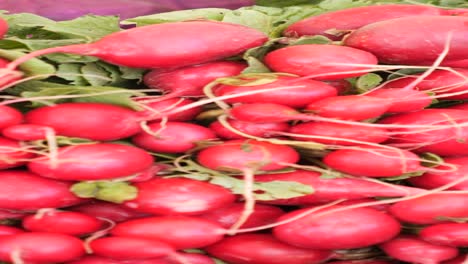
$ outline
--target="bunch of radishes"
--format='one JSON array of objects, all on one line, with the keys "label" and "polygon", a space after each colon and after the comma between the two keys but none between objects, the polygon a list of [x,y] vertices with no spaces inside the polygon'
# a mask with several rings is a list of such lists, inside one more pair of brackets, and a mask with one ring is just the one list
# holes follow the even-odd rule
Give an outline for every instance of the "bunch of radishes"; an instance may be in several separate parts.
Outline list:
[{"label": "bunch of radishes", "polygon": [[[395,263],[399,261],[427,264],[446,263],[466,263],[467,256],[460,249],[468,246],[468,106],[462,102],[468,98],[468,11],[461,9],[448,10],[424,5],[381,5],[347,9],[311,17],[290,25],[283,33],[288,40],[308,35],[322,35],[333,41],[328,44],[309,44],[282,46],[268,52],[262,60],[272,73],[243,73],[248,65],[238,57],[249,49],[263,45],[269,39],[256,29],[234,24],[209,21],[174,22],[134,28],[109,35],[94,43],[56,47],[32,52],[16,60],[1,65],[0,82],[6,88],[20,81],[17,66],[34,57],[57,52],[94,56],[112,64],[147,69],[144,84],[164,93],[133,97],[137,109],[97,102],[62,103],[34,108],[14,107],[16,99],[0,102],[0,219],[11,220],[0,226],[0,261],[18,264],[53,263],[94,264],[117,263],[163,263],[202,264],[215,263],[213,257],[230,264]],[[382,76],[399,69],[419,69],[419,73],[390,80],[365,91],[357,92],[352,81],[374,72]],[[453,103],[451,107],[433,107],[436,99]],[[0,36],[7,32],[7,24],[0,20]],[[293,196],[287,191],[296,188]]]}]

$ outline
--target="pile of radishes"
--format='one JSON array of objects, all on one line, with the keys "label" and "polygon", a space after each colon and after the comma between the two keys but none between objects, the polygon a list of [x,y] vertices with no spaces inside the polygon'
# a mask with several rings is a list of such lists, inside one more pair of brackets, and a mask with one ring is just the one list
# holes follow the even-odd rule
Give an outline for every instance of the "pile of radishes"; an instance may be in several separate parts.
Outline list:
[{"label": "pile of radishes", "polygon": [[[0,64],[0,84],[6,89],[22,82],[17,67],[31,58],[57,52],[94,56],[108,63],[149,70],[144,77],[145,95],[134,97],[135,108],[90,101],[61,103],[32,108],[8,97],[0,103],[0,230],[0,261],[17,264],[56,263],[91,264],[121,263],[136,264],[211,264],[222,261],[229,264],[311,264],[315,263],[356,264],[414,263],[467,263],[468,222],[468,103],[468,63],[468,10],[416,5],[377,5],[324,13],[292,24],[283,32],[285,44],[304,36],[322,35],[330,39],[330,44],[279,45],[268,51],[262,60],[272,73],[243,73],[248,66],[239,56],[248,50],[264,45],[269,38],[258,30],[241,25],[203,20],[157,24],[124,30],[107,36],[94,43],[55,47],[32,52],[14,61]],[[401,74],[363,92],[355,86],[365,76],[387,76]],[[6,33],[8,25],[0,19],[0,37]],[[401,70],[418,69],[417,74],[406,74]],[[48,98],[33,98],[37,103]]]}]

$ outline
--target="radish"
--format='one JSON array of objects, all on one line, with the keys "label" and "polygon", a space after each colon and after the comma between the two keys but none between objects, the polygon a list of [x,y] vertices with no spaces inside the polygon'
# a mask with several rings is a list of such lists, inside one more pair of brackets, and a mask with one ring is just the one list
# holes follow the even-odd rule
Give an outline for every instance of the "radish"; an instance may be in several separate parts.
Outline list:
[{"label": "radish", "polygon": [[[291,222],[274,227],[273,232],[274,236],[281,241],[294,246],[313,249],[331,250],[360,248],[379,244],[388,240],[399,234],[400,230],[400,223],[388,214],[369,208],[355,208],[343,211],[331,212],[322,216],[320,213],[339,208],[344,208],[341,206],[332,206],[325,209],[322,209]],[[279,221],[290,219],[310,209],[310,208],[299,209],[282,216]]]},{"label": "radish", "polygon": [[295,247],[279,241],[269,234],[242,234],[225,238],[218,242],[205,248],[209,254],[226,262],[232,264],[281,264],[285,263],[292,264],[307,264],[322,263],[331,257],[333,253],[328,250],[306,249]]},{"label": "radish", "polygon": [[270,122],[282,122],[294,120],[299,120],[303,119],[308,120],[313,120],[313,116],[310,115],[302,114],[293,108],[281,104],[267,103],[253,103],[249,104],[245,104],[237,105],[230,109],[229,113],[232,118],[242,121],[249,122],[259,123]]},{"label": "radish", "polygon": [[152,166],[154,158],[142,149],[128,145],[109,143],[95,143],[63,147],[59,148],[55,161],[50,157],[43,156],[33,160],[28,165],[29,170],[44,177],[56,179],[76,181],[87,180],[116,179],[130,176],[137,173],[144,171]]},{"label": "radish", "polygon": [[284,36],[295,37],[306,35],[322,35],[334,40],[340,40],[346,33],[360,28],[368,24],[376,22],[400,17],[424,15],[446,15],[447,12],[443,9],[431,6],[417,5],[390,4],[386,5],[375,5],[351,8],[329,12],[304,19],[294,23],[283,32]]},{"label": "radish", "polygon": [[395,89],[379,89],[373,90],[365,95],[369,96],[385,99],[392,103],[390,107],[387,111],[387,113],[394,113],[409,112],[421,110],[427,107],[431,104],[433,100],[431,96],[424,92],[415,90],[402,88],[402,89],[397,88]]},{"label": "radish", "polygon": [[54,131],[53,128],[47,126],[31,124],[20,124],[16,125],[12,125],[2,130],[3,135],[8,138],[21,141],[43,140],[47,139],[47,131]]},{"label": "radish", "polygon": [[[226,120],[230,126],[235,129],[241,132],[252,136],[259,137],[267,138],[274,137],[276,132],[284,132],[290,130],[290,125],[286,122],[272,122],[260,123],[246,122],[234,119]],[[217,136],[223,139],[244,139],[245,137],[237,134],[226,127],[219,121],[215,121],[210,124],[209,127]]]},{"label": "radish", "polygon": [[[273,51],[269,53],[265,56],[264,60],[268,67],[277,72],[281,72],[295,74],[301,76],[308,76],[314,79],[321,80],[333,80],[359,76],[371,71],[373,65],[377,65],[377,59],[373,54],[366,51],[349,47],[334,45],[329,45],[310,44],[306,45],[300,45],[290,46]],[[371,66],[355,66],[352,64],[365,64]]]},{"label": "radish", "polygon": [[1,18],[0,19],[0,39],[2,39],[7,32],[9,27],[7,21],[5,19]]},{"label": "radish", "polygon": [[[293,86],[298,88],[283,89],[279,90],[272,90],[268,92],[242,96],[237,97],[225,100],[224,101],[228,103],[280,103],[295,108],[302,108],[311,103],[321,99],[337,95],[337,89],[326,83],[313,80],[301,79],[297,77],[285,76],[277,76],[276,80],[265,84],[252,85],[224,84],[220,84],[214,87],[213,91],[216,96],[222,96],[238,94],[250,91],[281,87]],[[249,80],[249,76],[242,77],[238,76],[239,80]],[[288,97],[288,101],[284,99]]]},{"label": "radish", "polygon": [[392,102],[381,98],[368,96],[354,95],[343,96],[329,97],[312,103],[306,106],[306,110],[319,116],[333,118],[352,120],[364,120],[381,116],[389,110],[392,105]]},{"label": "radish", "polygon": [[124,202],[126,206],[137,211],[159,215],[194,215],[206,213],[219,208],[232,204],[236,197],[228,189],[206,182],[183,178],[164,178],[160,179],[154,179],[134,184],[138,189],[138,195],[135,199]]},{"label": "radish", "polygon": [[387,254],[391,257],[406,262],[418,264],[437,264],[443,261],[452,259],[458,255],[458,251],[456,248],[431,244],[420,239],[415,236],[407,235],[402,235],[378,246]]},{"label": "radish", "polygon": [[184,122],[177,122],[169,121],[171,122],[161,123],[155,122],[148,125],[148,131],[141,132],[132,137],[132,142],[136,145],[140,147],[151,151],[163,153],[180,153],[187,152],[196,147],[198,141],[208,140],[212,140],[216,138],[215,133],[210,129],[200,125]]},{"label": "radish", "polygon": [[[25,116],[26,123],[38,125],[48,126],[54,129],[57,135],[72,137],[87,138],[85,139],[108,141],[126,138],[135,134],[140,131],[140,128],[136,114],[137,112],[123,107],[109,104],[97,103],[63,103],[53,106],[45,106],[29,111]],[[78,125],[71,125],[72,120]]]},{"label": "radish", "polygon": [[318,204],[332,202],[341,199],[353,200],[358,199],[376,197],[395,197],[412,195],[419,193],[424,190],[404,186],[400,186],[389,184],[381,184],[357,178],[334,178],[330,179],[322,178],[320,173],[302,170],[297,170],[293,172],[257,175],[254,179],[259,182],[284,181],[298,182],[310,186],[314,188],[314,193],[295,198],[272,200],[267,203],[282,205],[299,205]]},{"label": "radish", "polygon": [[468,110],[468,103],[462,103],[460,104],[455,105],[447,108],[451,109],[466,110]]},{"label": "radish", "polygon": [[113,64],[130,67],[141,68],[168,68],[179,67],[208,62],[237,55],[251,48],[259,46],[267,41],[267,36],[258,30],[237,24],[211,21],[187,21],[157,24],[134,28],[110,34],[93,43],[62,46],[34,51],[10,64],[8,68],[13,69],[23,62],[35,57],[56,52],[68,53],[80,55],[94,56]]},{"label": "radish", "polygon": [[23,218],[22,225],[27,230],[35,232],[45,232],[58,233],[76,236],[80,236],[90,234],[96,232],[104,227],[104,223],[100,220],[94,217],[84,214],[76,212],[60,211],[47,211],[45,212],[39,212],[34,215],[30,215]]},{"label": "radish", "polygon": [[425,227],[421,230],[419,234],[420,238],[430,243],[438,245],[457,247],[468,247],[468,223],[442,223]]},{"label": "radish", "polygon": [[122,222],[133,219],[146,217],[149,216],[148,214],[139,212],[119,204],[112,203],[100,201],[92,201],[92,202],[71,207],[67,208],[69,211],[82,213],[96,218],[106,219],[115,222]]},{"label": "radish", "polygon": [[[400,149],[363,146],[354,148],[336,150],[328,154],[323,158],[323,162],[332,169],[356,176],[377,177],[392,177],[399,176],[406,173],[411,173],[421,171],[426,169],[420,164],[420,158],[415,154],[409,151]],[[373,166],[364,166],[360,163],[363,161],[369,162]]]},{"label": "radish", "polygon": [[0,170],[5,169],[17,167],[21,166],[25,164],[35,156],[35,154],[29,151],[28,151],[27,147],[22,146],[19,141],[9,139],[0,137]]},{"label": "radish", "polygon": [[361,127],[352,125],[326,122],[305,122],[292,126],[289,132],[295,134],[292,138],[301,141],[312,141],[329,145],[335,145],[350,146],[360,144],[358,143],[339,139],[346,139],[360,142],[379,143],[386,141],[389,137],[388,133],[385,129],[376,127]]},{"label": "radish", "polygon": [[[416,177],[412,177],[407,180],[415,186],[426,189],[430,189],[437,188],[450,183],[467,175],[468,175],[468,157],[450,157],[444,159],[444,162],[452,166],[456,166],[456,169],[452,170],[446,165],[440,165],[434,168],[440,171],[427,172],[420,176]],[[449,189],[454,190],[468,190],[468,181],[464,181],[449,188]]]},{"label": "radish", "polygon": [[185,96],[204,96],[203,88],[211,82],[219,78],[239,75],[247,66],[246,64],[232,61],[215,61],[217,62],[212,62],[175,69],[163,70],[154,70],[145,74],[143,81],[146,86],[160,90],[166,93],[162,98],[166,99]]},{"label": "radish", "polygon": [[130,220],[116,225],[111,231],[111,234],[115,236],[126,237],[137,237],[155,239],[169,244],[177,249],[184,249],[199,248],[207,246],[219,241],[223,238],[225,232],[222,227],[210,221],[195,217],[181,216],[163,216],[161,217],[150,217],[139,219]]},{"label": "radish", "polygon": [[14,108],[8,106],[2,105],[0,105],[0,112],[2,113],[0,116],[0,130],[1,130],[7,127],[19,124],[23,121],[23,114],[19,111]]},{"label": "radish", "polygon": [[333,264],[393,264],[394,262],[387,261],[383,260],[363,259],[361,260],[353,260],[335,261],[328,262],[326,263]]},{"label": "radish", "polygon": [[162,119],[161,115],[162,115],[170,121],[188,121],[193,120],[196,116],[202,112],[202,107],[193,107],[187,110],[179,112],[172,114],[163,115],[167,111],[193,103],[194,101],[190,99],[184,98],[173,98],[162,100],[156,100],[141,98],[143,99],[135,100],[146,110],[138,111],[137,114],[145,119],[143,120],[159,121]]},{"label": "radish", "polygon": [[24,233],[25,231],[21,229],[15,227],[3,225],[0,225],[0,236],[11,235],[19,234],[20,233]]},{"label": "radish", "polygon": [[465,264],[468,259],[468,255],[466,254],[462,254],[457,257],[453,259],[446,261],[442,262],[442,264]]},{"label": "radish", "polygon": [[[241,203],[233,203],[233,204],[217,209],[209,211],[203,214],[198,216],[198,217],[209,220],[215,222],[224,228],[228,228],[232,226],[240,217],[245,206]],[[278,207],[269,205],[260,204],[256,204],[253,212],[249,219],[240,227],[243,228],[251,228],[271,224],[275,222],[277,218],[286,213]]]},{"label": "radish", "polygon": [[378,58],[381,63],[390,64],[421,65],[431,65],[437,58],[443,50],[447,41],[449,41],[449,51],[442,63],[468,59],[468,52],[466,48],[468,41],[466,37],[468,33],[468,17],[462,16],[411,16],[382,21],[373,23],[360,28],[352,32],[344,41],[345,46],[351,47],[372,53]]},{"label": "radish", "polygon": [[5,262],[26,263],[61,263],[74,260],[84,255],[85,251],[82,241],[75,237],[68,235],[51,233],[31,232],[23,233],[4,236],[0,236],[0,260]]},{"label": "radish", "polygon": [[43,208],[57,208],[75,205],[84,201],[73,194],[69,189],[71,184],[41,177],[35,174],[25,171],[11,170],[9,171],[0,171],[0,208],[11,210],[35,210]]},{"label": "radish", "polygon": [[[69,264],[185,264],[170,256],[169,257],[153,259],[140,259],[124,260],[120,260],[92,255],[89,255],[84,257],[77,260],[70,262],[66,262]],[[176,255],[180,256],[178,260],[183,259],[187,262],[191,264],[215,264],[214,260],[209,257],[205,255],[194,253],[187,253],[181,252]]]},{"label": "radish", "polygon": [[432,194],[421,197],[395,203],[389,208],[389,212],[398,219],[405,222],[417,224],[432,224],[444,222],[444,217],[455,218],[464,218],[468,217],[468,205],[466,202],[468,198],[468,194],[464,193],[435,193],[437,194]]}]

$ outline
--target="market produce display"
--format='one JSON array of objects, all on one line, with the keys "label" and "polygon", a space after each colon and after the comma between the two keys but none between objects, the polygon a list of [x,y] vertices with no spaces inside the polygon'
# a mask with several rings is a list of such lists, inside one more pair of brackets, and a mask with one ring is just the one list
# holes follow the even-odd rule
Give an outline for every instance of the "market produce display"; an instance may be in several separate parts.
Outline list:
[{"label": "market produce display", "polygon": [[0,13],[0,262],[18,264],[286,264],[380,264],[403,263],[430,264],[468,263],[468,104],[468,6],[465,1],[417,2],[354,0],[297,1],[261,1],[235,10],[213,7],[152,14],[124,19],[114,16],[84,15],[72,20],[57,21],[31,13]]}]

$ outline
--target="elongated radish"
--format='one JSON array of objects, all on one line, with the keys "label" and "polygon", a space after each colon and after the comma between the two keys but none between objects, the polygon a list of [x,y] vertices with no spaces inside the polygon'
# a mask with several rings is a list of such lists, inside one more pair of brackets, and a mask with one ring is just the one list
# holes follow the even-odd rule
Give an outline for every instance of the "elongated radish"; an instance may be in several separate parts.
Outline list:
[{"label": "elongated radish", "polygon": [[[275,137],[276,132],[285,132],[290,129],[290,125],[286,122],[272,122],[260,123],[246,122],[234,119],[226,120],[230,126],[237,130],[241,132],[252,136],[268,138],[271,137]],[[223,139],[242,139],[245,138],[241,135],[237,134],[228,128],[224,126],[221,122],[215,121],[209,125],[209,128],[216,133],[217,136]]]},{"label": "elongated radish", "polygon": [[142,149],[129,145],[110,143],[94,143],[89,144],[70,146],[59,148],[57,155],[55,160],[48,156],[42,156],[35,159],[28,163],[29,170],[42,176],[50,178],[75,181],[86,180],[115,179],[130,176],[144,171],[152,166],[154,159],[152,156]]},{"label": "elongated radish", "polygon": [[384,243],[379,246],[383,251],[391,257],[401,261],[418,264],[437,264],[443,261],[452,259],[458,255],[458,251],[456,248],[431,244],[422,240],[415,236],[407,235],[402,235],[385,243]]},{"label": "elongated radish", "polygon": [[[397,18],[373,23],[353,31],[343,42],[346,46],[370,52],[377,56],[380,62],[388,64],[423,65],[431,65],[443,50],[447,41],[449,41],[449,51],[442,64],[455,60],[462,60],[468,58],[468,52],[466,48],[468,41],[466,37],[468,33],[468,17],[464,16],[412,16],[410,17]],[[422,43],[421,39],[425,39]]]},{"label": "elongated radish", "polygon": [[43,140],[47,139],[47,131],[54,131],[53,128],[47,126],[31,124],[19,124],[17,125],[13,125],[3,129],[2,133],[5,137],[16,140],[22,141]]},{"label": "elongated radish", "polygon": [[2,113],[0,116],[0,130],[10,126],[20,124],[23,120],[23,114],[15,108],[3,105],[0,105],[0,112]]},{"label": "elongated radish", "polygon": [[0,138],[0,169],[5,169],[17,167],[24,165],[35,157],[35,154],[29,151],[26,146],[22,146],[21,142],[1,137]]},{"label": "elongated radish", "polygon": [[423,109],[432,104],[433,98],[426,93],[422,91],[415,90],[409,89],[395,89],[381,89],[373,90],[365,95],[385,99],[392,103],[390,107],[387,111],[387,113],[396,113],[418,111]]},{"label": "elongated radish", "polygon": [[33,52],[13,62],[8,68],[12,69],[28,59],[43,55],[58,52],[94,56],[110,63],[129,67],[142,68],[171,68],[203,63],[233,56],[253,47],[260,46],[267,40],[267,36],[258,30],[237,24],[209,21],[188,21],[157,24],[134,28],[110,34],[93,43],[54,47]]},{"label": "elongated radish", "polygon": [[137,211],[159,215],[194,215],[206,213],[219,208],[232,204],[236,197],[228,190],[222,187],[206,182],[183,178],[168,178],[166,179],[154,179],[134,184],[138,189],[138,195],[135,199],[125,202],[126,206]]},{"label": "elongated radish", "polygon": [[464,193],[436,193],[413,199],[395,203],[389,208],[389,212],[401,221],[417,224],[433,224],[447,221],[446,218],[464,218],[468,217],[468,205],[466,201],[468,198],[468,194]]},{"label": "elongated radish", "polygon": [[[468,157],[449,157],[444,159],[445,163],[456,167],[451,169],[446,165],[440,165],[434,168],[441,171],[427,172],[420,176],[416,177],[411,177],[408,181],[415,186],[426,189],[430,189],[437,188],[461,178],[468,174]],[[455,190],[468,190],[468,181],[465,181],[449,188]]]},{"label": "elongated radish", "polygon": [[0,19],[0,39],[2,39],[7,32],[9,27],[8,24],[5,19],[1,18]]},{"label": "elongated radish", "polygon": [[138,111],[138,115],[144,118],[144,120],[158,121],[162,120],[162,115],[170,121],[189,121],[194,119],[198,114],[202,112],[202,107],[193,107],[187,110],[171,114],[165,115],[161,113],[193,103],[194,101],[190,99],[177,97],[163,100],[155,99],[156,100],[141,98],[143,99],[135,100],[144,107],[144,110]]},{"label": "elongated radish", "polygon": [[266,122],[282,122],[294,120],[299,120],[303,119],[308,120],[313,120],[313,116],[302,114],[293,108],[281,104],[267,103],[252,103],[250,104],[243,104],[235,106],[229,110],[229,113],[232,118],[242,121],[249,122],[263,123]]},{"label": "elongated radish", "polygon": [[197,146],[197,141],[212,140],[216,138],[215,133],[210,129],[200,125],[184,122],[178,122],[168,121],[170,122],[163,123],[155,122],[147,125],[148,131],[144,131],[139,133],[132,137],[132,140],[134,144],[140,147],[151,151],[163,153],[181,153],[189,151]]},{"label": "elongated radish", "polygon": [[[337,95],[337,89],[326,83],[314,80],[300,79],[298,77],[284,76],[277,76],[277,79],[271,82],[265,84],[251,85],[220,84],[213,88],[215,96],[222,96],[242,93],[248,91],[265,89],[279,87],[291,86],[292,85],[300,87],[298,88],[285,89],[277,90],[272,90],[268,92],[255,94],[253,95],[241,96],[225,100],[228,103],[278,103],[297,108],[303,108],[308,104],[321,99]],[[288,101],[284,99],[288,97]]]},{"label": "elongated radish", "polygon": [[424,227],[419,233],[420,238],[430,243],[438,245],[450,246],[455,247],[468,247],[468,223],[442,223]]},{"label": "elongated radish", "polygon": [[15,227],[3,225],[0,225],[0,236],[11,235],[22,233],[26,232],[25,231],[21,229]]},{"label": "elongated radish", "polygon": [[67,208],[67,210],[74,212],[78,212],[94,217],[103,219],[107,219],[114,222],[122,222],[133,219],[145,217],[149,216],[148,214],[139,212],[119,204],[112,203],[108,202],[98,201],[92,201],[92,202],[79,205]]},{"label": "elongated radish", "polygon": [[[357,208],[321,215],[316,215],[331,209],[340,208],[340,206],[334,206],[322,209],[291,222],[277,226],[273,229],[273,233],[276,238],[288,244],[304,248],[332,250],[339,249],[349,249],[365,247],[382,243],[396,236],[400,231],[400,225],[397,220],[385,213],[369,208]],[[303,208],[305,209],[295,210],[281,217],[279,221],[291,218],[311,208]]]},{"label": "elongated radish", "polygon": [[75,205],[84,201],[73,194],[70,191],[71,184],[41,177],[30,172],[15,170],[11,170],[9,171],[0,171],[0,208],[12,210],[35,210],[43,208],[57,208]]},{"label": "elongated radish", "polygon": [[205,249],[209,254],[231,264],[281,264],[285,263],[294,264],[309,264],[322,263],[331,257],[334,254],[328,250],[306,249],[295,247],[277,240],[270,234],[242,234],[225,238],[221,241],[207,247]]},{"label": "elongated radish", "polygon": [[359,7],[349,8],[341,10],[329,12],[301,20],[290,25],[283,33],[285,36],[296,37],[306,35],[322,35],[334,40],[340,40],[345,34],[369,24],[376,22],[400,17],[424,15],[445,15],[447,12],[443,9],[435,7],[420,5],[386,4],[388,5],[375,5]]},{"label": "elongated radish", "polygon": [[371,70],[372,66],[355,66],[355,64],[377,65],[377,59],[373,54],[363,50],[342,46],[332,45],[307,44],[309,45],[300,45],[290,46],[273,51],[269,53],[265,56],[265,64],[276,72],[282,72],[294,74],[302,76],[311,76],[311,78],[319,80],[332,80],[360,76]]},{"label": "elongated radish", "polygon": [[144,84],[152,88],[158,89],[164,92],[163,98],[167,99],[175,97],[190,96],[204,96],[203,87],[218,78],[234,76],[239,75],[247,66],[246,64],[232,61],[218,61],[175,69],[165,70],[155,70],[151,71],[145,75],[143,80]]}]

